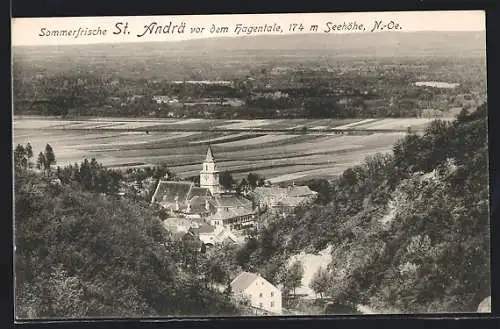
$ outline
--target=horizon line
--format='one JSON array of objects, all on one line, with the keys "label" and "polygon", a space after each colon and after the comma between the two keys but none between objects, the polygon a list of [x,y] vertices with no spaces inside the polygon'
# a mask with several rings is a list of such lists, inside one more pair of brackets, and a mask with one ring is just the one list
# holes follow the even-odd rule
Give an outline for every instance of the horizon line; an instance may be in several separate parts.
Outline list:
[{"label": "horizon line", "polygon": [[[209,36],[207,36],[196,38],[172,40],[142,40],[134,41],[134,39],[123,41],[99,42],[77,43],[45,44],[23,44],[11,45],[12,48],[27,47],[55,47],[78,46],[105,45],[139,44],[140,43],[170,43],[193,42],[204,40],[233,39],[243,38],[276,37],[280,36],[283,37],[312,36],[322,35],[327,36],[327,33],[320,33],[308,32],[310,33],[286,34],[268,34],[246,35]],[[333,35],[329,35],[329,37],[341,36],[364,35],[373,34],[371,35],[384,34],[394,34],[439,33],[452,33],[456,34],[463,33],[482,33],[486,34],[486,30],[434,30],[412,31],[407,31],[401,30],[399,31],[381,31],[373,33],[374,32],[350,32],[338,33]]]}]

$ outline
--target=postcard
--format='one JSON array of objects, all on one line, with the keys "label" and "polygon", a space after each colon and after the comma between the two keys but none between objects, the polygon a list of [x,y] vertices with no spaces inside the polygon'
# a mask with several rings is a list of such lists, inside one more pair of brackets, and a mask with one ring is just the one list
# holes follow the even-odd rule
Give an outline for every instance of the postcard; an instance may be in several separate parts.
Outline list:
[{"label": "postcard", "polygon": [[17,320],[133,318],[203,318],[210,317],[468,313],[491,312],[490,248],[485,17],[484,11],[385,12],[103,17],[13,18],[12,25],[14,237],[15,316]]}]

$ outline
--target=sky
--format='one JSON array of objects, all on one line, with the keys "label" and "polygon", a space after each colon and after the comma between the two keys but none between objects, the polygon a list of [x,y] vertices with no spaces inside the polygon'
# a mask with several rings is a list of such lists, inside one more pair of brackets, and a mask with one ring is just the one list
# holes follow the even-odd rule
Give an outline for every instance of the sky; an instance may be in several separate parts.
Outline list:
[{"label": "sky", "polygon": [[[416,31],[485,31],[485,16],[484,11],[422,11],[418,12],[372,12],[340,13],[284,14],[253,14],[178,16],[137,16],[121,17],[117,16],[97,17],[22,18],[12,18],[12,46],[31,45],[59,45],[105,43],[143,42],[154,41],[175,41],[227,36],[237,36],[236,29],[237,23],[243,26],[280,25],[282,30],[257,33],[252,35],[267,34],[293,34],[316,33],[323,34],[348,33],[376,33],[383,30],[377,29],[371,32],[376,21],[382,21],[381,26],[386,25],[385,31],[411,32]],[[154,22],[163,26],[168,25],[171,21],[173,26],[185,23],[184,33],[155,34],[147,34],[137,37],[145,32],[147,26]],[[347,25],[355,22],[358,26],[363,24],[364,29],[353,31],[332,30],[333,24],[343,25],[344,21]],[[59,36],[47,35],[47,31],[60,31],[63,30],[72,31],[72,36]],[[94,31],[99,28],[101,32],[106,30],[106,35],[83,35],[83,30]],[[128,21],[128,33],[112,34],[118,31],[116,24],[122,22],[121,30]],[[227,33],[210,33],[212,25],[219,27],[227,27]],[[203,33],[191,33],[191,28],[203,28]],[[310,31],[310,25],[318,25],[317,31]],[[295,31],[290,31],[290,24],[297,24]],[[297,30],[299,23],[305,28],[301,31]],[[241,29],[239,36],[248,35]],[[394,29],[396,23],[400,28]]]}]

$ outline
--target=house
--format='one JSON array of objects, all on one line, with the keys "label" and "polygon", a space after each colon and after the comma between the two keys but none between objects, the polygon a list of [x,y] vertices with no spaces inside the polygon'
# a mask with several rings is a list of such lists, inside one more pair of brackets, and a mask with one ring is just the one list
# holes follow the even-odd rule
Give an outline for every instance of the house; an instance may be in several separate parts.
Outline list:
[{"label": "house", "polygon": [[237,195],[230,193],[225,194],[219,194],[214,196],[214,206],[216,211],[207,217],[207,221],[216,226],[223,226],[231,230],[242,230],[253,226],[255,222],[257,214],[253,202],[242,196]]},{"label": "house", "polygon": [[225,228],[220,226],[219,227],[215,227],[206,223],[203,223],[199,225],[193,225],[190,227],[188,232],[192,235],[197,237],[206,245],[212,246],[216,244],[229,243],[233,244],[241,242],[241,239]]},{"label": "house", "polygon": [[173,233],[187,233],[192,224],[193,223],[189,220],[184,218],[171,217],[166,219],[163,222],[163,226],[169,231]]},{"label": "house", "polygon": [[269,312],[270,314],[279,315],[282,313],[282,293],[278,288],[262,277],[258,274],[247,272],[241,272],[231,283],[231,290],[236,298],[247,298],[252,307]]},{"label": "house", "polygon": [[316,199],[318,193],[312,190],[307,186],[295,186],[294,184],[287,187],[279,187],[275,186],[269,187],[256,187],[251,194],[253,197],[256,203],[262,210],[267,208],[273,211],[278,211],[284,213],[288,213],[298,206],[312,202]]},{"label": "house", "polygon": [[192,227],[188,230],[193,236],[197,236],[204,244],[211,244],[211,245],[215,244],[215,227],[205,223],[204,223],[196,227]]}]

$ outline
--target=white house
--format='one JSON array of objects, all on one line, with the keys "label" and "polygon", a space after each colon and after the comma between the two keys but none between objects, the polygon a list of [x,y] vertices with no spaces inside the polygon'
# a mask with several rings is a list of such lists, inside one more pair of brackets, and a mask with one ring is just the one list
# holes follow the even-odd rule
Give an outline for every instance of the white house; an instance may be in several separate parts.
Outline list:
[{"label": "white house", "polygon": [[235,297],[246,297],[250,302],[251,306],[268,312],[275,315],[280,315],[282,312],[282,295],[280,289],[279,289],[258,274],[246,272],[241,272],[231,283],[231,288]]}]

